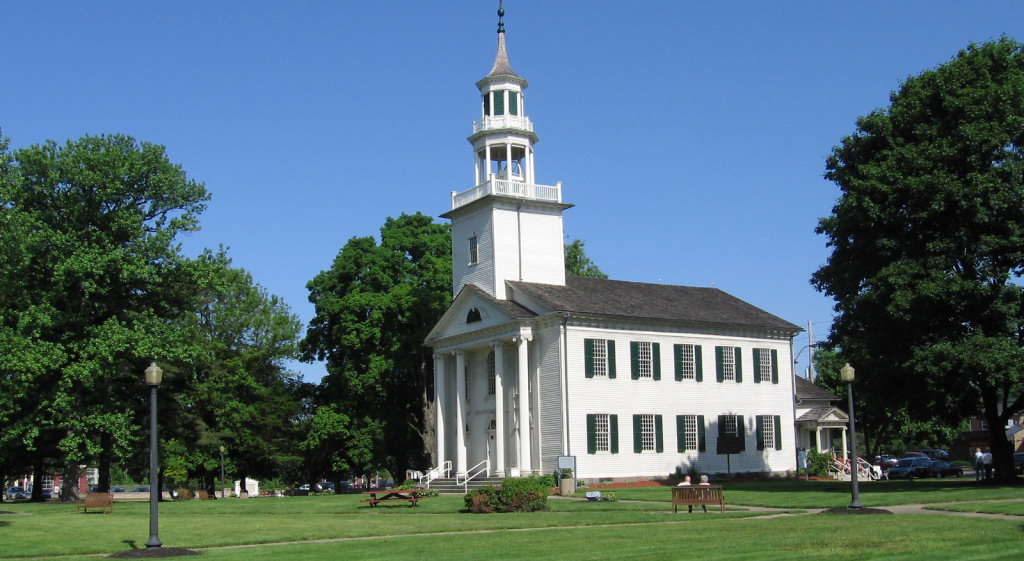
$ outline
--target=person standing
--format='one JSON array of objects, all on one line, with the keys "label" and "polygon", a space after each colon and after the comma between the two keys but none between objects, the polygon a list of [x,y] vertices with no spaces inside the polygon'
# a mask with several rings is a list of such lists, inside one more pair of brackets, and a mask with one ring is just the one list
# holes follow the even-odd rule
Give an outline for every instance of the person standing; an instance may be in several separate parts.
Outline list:
[{"label": "person standing", "polygon": [[983,456],[982,449],[980,448],[976,448],[973,459],[973,463],[975,470],[976,481],[980,481],[983,477],[984,467],[982,460]]},{"label": "person standing", "polygon": [[993,460],[990,448],[986,447],[984,452],[982,456],[982,461],[984,469],[984,480],[991,480],[993,471]]}]

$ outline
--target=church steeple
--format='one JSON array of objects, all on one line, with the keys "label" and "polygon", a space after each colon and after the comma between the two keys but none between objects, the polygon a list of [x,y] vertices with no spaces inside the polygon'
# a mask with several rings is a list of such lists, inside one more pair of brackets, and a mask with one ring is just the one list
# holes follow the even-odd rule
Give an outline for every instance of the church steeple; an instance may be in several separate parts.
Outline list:
[{"label": "church steeple", "polygon": [[474,187],[462,192],[452,192],[452,210],[441,215],[452,220],[454,292],[458,293],[464,285],[472,283],[499,299],[505,299],[505,280],[558,284],[565,284],[562,211],[572,206],[561,201],[561,183],[551,186],[535,184],[534,145],[539,141],[532,123],[525,113],[524,91],[528,86],[528,82],[511,69],[506,46],[503,4],[499,2],[498,44],[494,63],[490,72],[475,84],[481,93],[481,118],[473,123],[473,134],[468,137],[475,154]]}]

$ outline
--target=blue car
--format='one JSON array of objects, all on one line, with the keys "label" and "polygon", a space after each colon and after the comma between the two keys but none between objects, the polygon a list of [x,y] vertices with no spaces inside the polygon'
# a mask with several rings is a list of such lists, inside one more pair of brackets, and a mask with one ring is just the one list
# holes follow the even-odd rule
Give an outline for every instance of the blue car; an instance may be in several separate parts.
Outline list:
[{"label": "blue car", "polygon": [[889,469],[886,474],[887,479],[905,479],[912,480],[916,478],[928,477],[932,475],[931,466],[932,460],[925,456],[900,458],[896,466]]}]

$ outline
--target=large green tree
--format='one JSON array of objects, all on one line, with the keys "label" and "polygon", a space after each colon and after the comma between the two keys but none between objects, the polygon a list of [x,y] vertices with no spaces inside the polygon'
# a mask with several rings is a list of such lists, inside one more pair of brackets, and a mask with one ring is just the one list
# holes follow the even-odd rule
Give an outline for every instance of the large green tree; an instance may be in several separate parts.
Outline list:
[{"label": "large green tree", "polygon": [[1024,46],[1005,37],[997,41],[968,47],[947,63],[908,79],[890,97],[891,104],[857,120],[857,131],[844,139],[828,159],[826,177],[838,184],[842,193],[830,216],[821,220],[816,231],[826,236],[832,251],[827,263],[812,275],[812,284],[837,300],[831,340],[857,369],[857,386],[874,400],[904,408],[917,421],[937,420],[953,427],[966,415],[981,414],[988,422],[996,470],[1005,478],[1013,477],[1011,447],[1002,431],[1009,417],[1024,409],[1024,293],[1019,281],[1024,268]]},{"label": "large green tree", "polygon": [[436,224],[430,217],[417,213],[388,219],[382,227],[379,244],[372,236],[351,238],[340,251],[331,268],[318,274],[308,285],[316,312],[303,343],[306,359],[326,360],[328,372],[322,382],[320,404],[333,404],[346,418],[322,415],[314,425],[317,431],[305,445],[309,451],[321,449],[320,443],[337,441],[349,434],[346,452],[331,454],[324,463],[360,474],[384,467],[399,475],[409,466],[423,467],[427,454],[428,428],[432,409],[432,352],[421,343],[450,303],[452,275],[450,230],[447,225]]},{"label": "large green tree", "polygon": [[0,395],[0,417],[4,425],[0,446],[22,446],[35,455],[34,463],[55,462],[66,467],[67,476],[106,449],[127,450],[137,438],[138,412],[144,409],[146,390],[140,374],[151,359],[172,360],[182,357],[183,341],[174,326],[189,298],[190,278],[174,240],[179,233],[198,229],[198,217],[208,197],[203,185],[187,178],[181,167],[169,161],[163,147],[122,135],[90,136],[61,145],[51,141],[21,149],[4,158],[5,179],[0,184],[0,261]]},{"label": "large green tree", "polygon": [[605,279],[609,277],[586,255],[584,249],[585,242],[579,239],[575,239],[564,247],[565,261],[565,270],[567,275],[571,276],[575,276]]}]

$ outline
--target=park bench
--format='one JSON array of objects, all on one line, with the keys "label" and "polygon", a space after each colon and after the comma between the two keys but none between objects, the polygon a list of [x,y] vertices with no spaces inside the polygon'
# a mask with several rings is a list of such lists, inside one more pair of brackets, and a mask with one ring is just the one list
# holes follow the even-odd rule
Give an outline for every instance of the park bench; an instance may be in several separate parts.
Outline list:
[{"label": "park bench", "polygon": [[100,509],[102,513],[113,512],[113,493],[87,493],[84,499],[77,501],[77,512],[80,513],[84,511],[87,512],[89,508]]},{"label": "park bench", "polygon": [[678,506],[693,506],[698,505],[703,506],[705,511],[707,505],[719,505],[723,513],[725,510],[725,506],[723,490],[721,486],[699,485],[692,485],[690,486],[677,486],[672,488],[672,497],[673,513],[678,512]]}]

